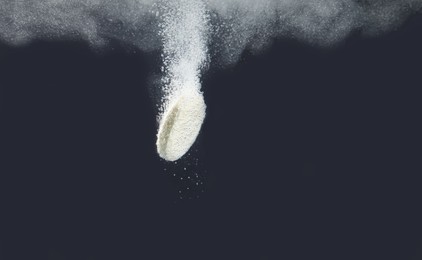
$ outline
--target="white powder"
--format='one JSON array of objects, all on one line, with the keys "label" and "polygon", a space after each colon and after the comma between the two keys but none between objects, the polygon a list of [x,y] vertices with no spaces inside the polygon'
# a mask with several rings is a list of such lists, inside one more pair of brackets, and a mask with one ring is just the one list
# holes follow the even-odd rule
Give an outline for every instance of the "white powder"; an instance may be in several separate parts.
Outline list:
[{"label": "white powder", "polygon": [[[397,28],[406,18],[422,9],[422,0],[232,0],[0,0],[0,41],[11,44],[24,44],[36,39],[52,40],[57,39],[83,39],[95,48],[103,47],[111,40],[117,40],[139,48],[145,51],[158,50],[162,51],[163,66],[162,70],[163,78],[161,84],[164,94],[160,103],[159,124],[157,150],[164,159],[174,160],[183,155],[194,141],[203,120],[205,107],[201,93],[200,75],[208,60],[208,45],[210,46],[213,62],[221,66],[235,64],[245,49],[256,51],[262,50],[276,38],[283,37],[299,39],[316,45],[327,46],[337,43],[348,36],[350,32],[360,32],[366,35],[375,35]],[[171,116],[175,107],[179,114]],[[163,133],[168,133],[169,137],[161,137]],[[191,136],[192,140],[185,138],[181,136]]]},{"label": "white powder", "polygon": [[199,132],[205,116],[205,103],[200,88],[200,72],[207,60],[208,20],[205,4],[200,0],[178,0],[165,3],[162,7],[163,19],[160,33],[163,43],[163,66],[162,71],[164,75],[162,83],[164,90],[163,102],[159,117],[159,127],[157,137],[157,152],[164,160],[174,161],[183,156],[194,143]]}]

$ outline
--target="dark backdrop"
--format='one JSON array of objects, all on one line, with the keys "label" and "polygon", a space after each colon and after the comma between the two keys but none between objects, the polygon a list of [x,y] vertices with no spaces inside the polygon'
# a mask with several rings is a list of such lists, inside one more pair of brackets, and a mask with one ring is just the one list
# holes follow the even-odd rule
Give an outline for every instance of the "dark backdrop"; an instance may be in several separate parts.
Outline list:
[{"label": "dark backdrop", "polygon": [[422,259],[422,189],[422,86],[421,82],[422,40],[422,17],[414,17],[396,31],[376,38],[361,38],[357,33],[335,48],[321,49],[289,40],[279,40],[258,56],[245,52],[238,64],[230,68],[211,67],[202,78],[208,112],[201,134],[190,155],[176,164],[161,162],[155,151],[156,126],[153,96],[149,90],[158,66],[159,53],[143,53],[114,42],[107,51],[94,51],[82,42],[34,42],[27,46],[11,47],[3,44],[0,48],[1,140],[0,190],[1,194],[0,259],[279,259]]}]

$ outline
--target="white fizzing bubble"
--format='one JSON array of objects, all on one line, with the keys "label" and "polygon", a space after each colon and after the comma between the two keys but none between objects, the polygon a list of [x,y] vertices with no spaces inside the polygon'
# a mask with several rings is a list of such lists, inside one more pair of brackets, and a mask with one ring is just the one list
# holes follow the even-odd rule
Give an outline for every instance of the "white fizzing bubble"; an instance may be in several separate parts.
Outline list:
[{"label": "white fizzing bubble", "polygon": [[164,160],[175,161],[182,157],[194,143],[200,131],[205,115],[205,103],[201,92],[200,73],[207,60],[208,19],[205,4],[200,0],[176,0],[162,6],[164,16],[161,27],[161,35],[163,43],[163,70],[164,76],[162,82],[164,90],[164,97],[159,117],[159,127],[157,137],[157,152]]}]

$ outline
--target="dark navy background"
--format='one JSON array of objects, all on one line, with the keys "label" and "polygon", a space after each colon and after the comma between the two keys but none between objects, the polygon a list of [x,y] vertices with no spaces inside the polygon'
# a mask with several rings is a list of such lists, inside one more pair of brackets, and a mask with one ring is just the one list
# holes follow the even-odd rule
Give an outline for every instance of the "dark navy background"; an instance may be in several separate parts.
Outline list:
[{"label": "dark navy background", "polygon": [[[161,161],[155,151],[156,122],[153,98],[149,89],[153,75],[157,75],[159,53],[143,53],[114,42],[108,51],[95,52],[82,42],[52,42],[38,41],[22,47],[11,47],[4,44],[0,47],[1,138],[0,191],[0,259],[234,259],[422,259],[422,21],[422,17],[413,17],[398,30],[376,38],[363,38],[357,33],[335,48],[321,49],[291,40],[279,40],[258,56],[245,52],[239,64],[230,68],[211,67],[202,80],[208,109],[207,118],[193,153],[176,165]],[[187,181],[197,173],[201,185]]]}]

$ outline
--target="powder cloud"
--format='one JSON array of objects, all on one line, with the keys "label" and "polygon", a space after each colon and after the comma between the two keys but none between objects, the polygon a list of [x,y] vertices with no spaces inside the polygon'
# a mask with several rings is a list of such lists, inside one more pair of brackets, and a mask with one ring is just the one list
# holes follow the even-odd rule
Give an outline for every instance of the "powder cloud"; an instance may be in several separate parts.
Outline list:
[{"label": "powder cloud", "polygon": [[[293,38],[320,46],[329,46],[339,42],[353,31],[358,31],[365,35],[376,35],[393,29],[400,25],[406,18],[422,8],[422,0],[259,0],[203,0],[210,15],[211,30],[209,34],[210,51],[214,60],[224,64],[234,64],[246,47],[255,51],[264,48],[275,38]],[[85,41],[95,48],[103,48],[109,40],[117,40],[147,51],[162,49],[163,45],[159,33],[159,25],[163,18],[159,7],[166,2],[173,2],[177,4],[177,0],[167,1],[157,0],[2,0],[0,4],[0,40],[13,45],[25,44],[34,39],[76,39]]]}]

